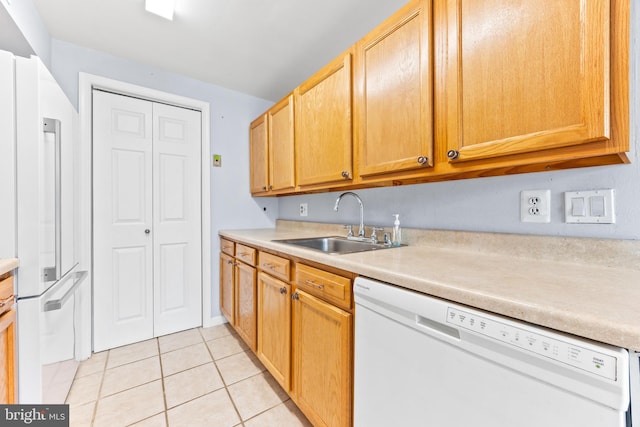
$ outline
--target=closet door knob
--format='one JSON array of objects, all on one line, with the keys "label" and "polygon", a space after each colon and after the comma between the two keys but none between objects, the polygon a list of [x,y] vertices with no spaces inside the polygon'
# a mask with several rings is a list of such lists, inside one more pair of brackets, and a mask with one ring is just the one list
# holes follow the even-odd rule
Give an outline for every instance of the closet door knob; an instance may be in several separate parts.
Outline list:
[{"label": "closet door knob", "polygon": [[150,229],[145,229],[144,232],[146,234],[150,234]]}]

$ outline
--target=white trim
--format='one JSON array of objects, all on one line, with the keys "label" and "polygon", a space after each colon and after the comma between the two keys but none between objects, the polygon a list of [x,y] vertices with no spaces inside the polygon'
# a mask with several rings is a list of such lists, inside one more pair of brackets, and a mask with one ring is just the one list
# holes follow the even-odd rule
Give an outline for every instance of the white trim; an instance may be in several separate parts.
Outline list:
[{"label": "white trim", "polygon": [[206,319],[204,320],[208,320],[205,325],[204,323],[202,327],[210,327],[228,323],[228,321],[224,316],[220,315],[221,316],[217,316]]},{"label": "white trim", "polygon": [[[91,240],[92,232],[92,186],[91,182],[92,172],[92,89],[97,88],[124,95],[133,96],[152,101],[165,103],[200,111],[202,116],[202,170],[201,177],[202,229],[202,326],[209,326],[220,324],[219,316],[211,318],[211,267],[210,180],[210,104],[206,102],[90,74],[81,72],[79,76],[79,89],[80,143],[80,169],[81,181],[80,185],[81,219],[80,229],[83,240],[80,245],[80,268],[88,270],[92,286],[92,244]],[[84,345],[81,358],[88,358],[91,352],[87,352]],[[89,294],[87,304],[91,304],[91,298]],[[90,319],[83,319],[87,322],[92,322],[92,314]]]}]

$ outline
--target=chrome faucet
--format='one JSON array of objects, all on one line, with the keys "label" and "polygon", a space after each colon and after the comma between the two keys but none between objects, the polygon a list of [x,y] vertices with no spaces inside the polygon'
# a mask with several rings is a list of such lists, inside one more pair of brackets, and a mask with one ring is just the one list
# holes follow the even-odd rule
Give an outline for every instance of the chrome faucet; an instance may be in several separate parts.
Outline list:
[{"label": "chrome faucet", "polygon": [[340,195],[337,199],[335,203],[334,210],[338,212],[339,205],[342,198],[346,195],[350,195],[354,197],[358,201],[360,209],[360,221],[358,235],[359,238],[365,238],[364,216],[364,212],[363,203],[359,196],[352,192],[345,192]]}]

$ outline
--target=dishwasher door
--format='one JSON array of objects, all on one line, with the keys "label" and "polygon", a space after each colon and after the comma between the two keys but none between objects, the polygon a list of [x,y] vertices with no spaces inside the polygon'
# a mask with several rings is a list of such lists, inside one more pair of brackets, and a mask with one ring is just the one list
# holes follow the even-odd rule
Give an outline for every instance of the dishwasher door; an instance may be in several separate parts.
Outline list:
[{"label": "dishwasher door", "polygon": [[417,426],[484,427],[622,427],[627,425],[626,416],[629,406],[629,360],[627,351],[562,334],[363,278],[357,278],[354,286],[356,304],[355,331],[354,426],[369,427],[397,425]]}]

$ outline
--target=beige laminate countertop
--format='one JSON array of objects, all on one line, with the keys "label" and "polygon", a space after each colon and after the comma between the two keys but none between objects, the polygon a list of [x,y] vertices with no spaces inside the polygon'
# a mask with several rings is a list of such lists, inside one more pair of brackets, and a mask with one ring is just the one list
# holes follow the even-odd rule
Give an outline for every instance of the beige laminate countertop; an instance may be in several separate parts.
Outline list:
[{"label": "beige laminate countertop", "polygon": [[568,333],[640,352],[640,241],[588,239],[421,230],[404,230],[403,239],[409,241],[409,246],[383,250],[340,255],[332,255],[275,242],[271,240],[312,236],[343,235],[345,231],[333,225],[279,221],[275,229],[227,230],[219,231],[221,236],[246,244],[328,265],[399,286]]},{"label": "beige laminate countertop", "polygon": [[19,260],[15,258],[0,258],[0,276],[15,269],[19,266]]}]

